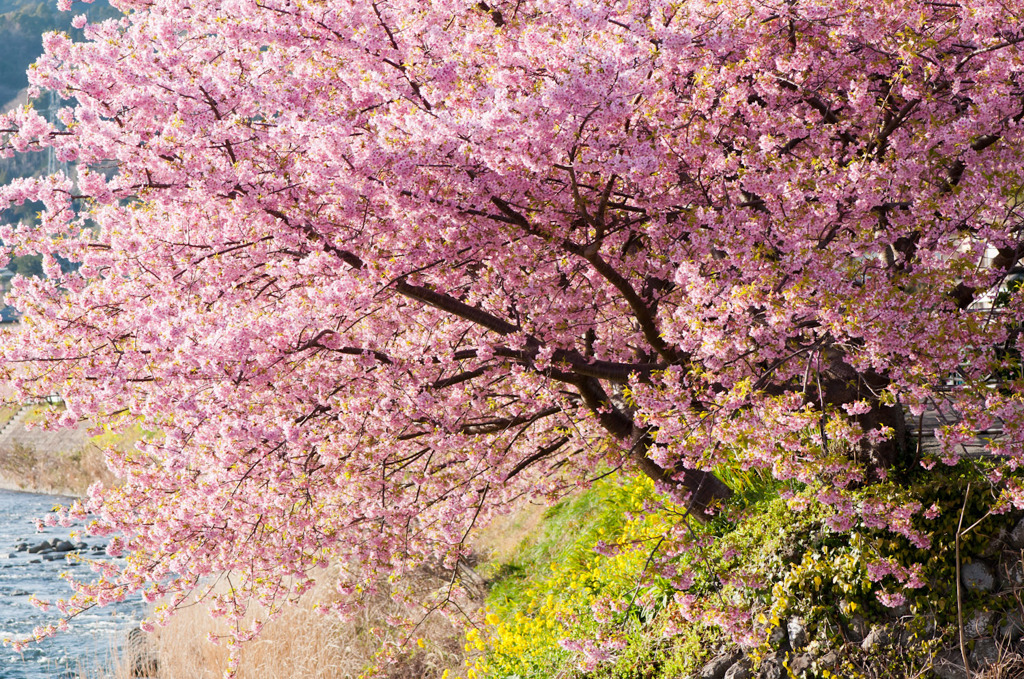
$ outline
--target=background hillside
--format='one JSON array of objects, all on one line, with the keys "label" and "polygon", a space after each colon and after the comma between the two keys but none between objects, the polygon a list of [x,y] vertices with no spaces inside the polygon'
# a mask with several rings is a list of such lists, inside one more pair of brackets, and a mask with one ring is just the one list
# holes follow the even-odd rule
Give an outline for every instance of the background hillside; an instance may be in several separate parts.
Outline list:
[{"label": "background hillside", "polygon": [[[71,12],[62,12],[57,9],[55,0],[0,0],[0,112],[27,103],[28,68],[42,53],[42,35],[49,31],[64,31],[77,40],[83,39],[82,31],[71,27],[71,21],[75,15],[84,13],[93,23],[120,15],[118,11],[103,0],[88,4],[76,1]],[[19,154],[12,158],[0,158],[0,186],[13,178],[39,175],[47,171],[49,164],[48,153]],[[2,220],[8,222],[31,221],[41,206],[33,203],[27,203],[19,207],[10,209],[3,215]],[[15,273],[42,275],[38,256],[16,257],[8,267]],[[40,109],[47,109],[51,103],[49,94],[44,94],[42,100],[33,103]],[[68,105],[58,101],[56,105]]]},{"label": "background hillside", "polygon": [[[26,103],[27,69],[42,53],[42,35],[49,31],[64,31],[77,40],[82,39],[82,31],[71,27],[71,20],[77,14],[85,13],[93,23],[120,14],[104,0],[88,4],[76,2],[71,12],[58,11],[54,0],[0,0],[0,111]],[[0,185],[15,177],[30,176],[45,172],[48,160],[47,154],[19,154],[14,158],[0,159]],[[50,104],[49,95],[44,95],[45,101],[35,102],[38,107],[45,108]],[[16,215],[9,215],[7,219],[14,219]]]},{"label": "background hillside", "polygon": [[103,0],[88,4],[76,3],[71,12],[61,12],[57,10],[56,3],[49,0],[0,0],[0,103],[6,104],[15,99],[28,84],[26,73],[29,66],[42,52],[41,37],[44,32],[58,30],[65,31],[74,38],[81,39],[81,31],[71,28],[71,20],[76,14],[85,13],[92,22],[119,15],[117,11]]}]

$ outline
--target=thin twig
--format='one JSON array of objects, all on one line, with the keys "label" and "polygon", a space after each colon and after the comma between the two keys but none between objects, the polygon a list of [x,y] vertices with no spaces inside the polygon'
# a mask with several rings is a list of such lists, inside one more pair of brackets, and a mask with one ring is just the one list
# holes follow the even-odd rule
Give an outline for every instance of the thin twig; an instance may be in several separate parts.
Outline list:
[{"label": "thin twig", "polygon": [[641,571],[637,579],[637,583],[631,595],[630,601],[626,607],[627,613],[632,606],[643,583],[643,578],[653,559],[658,550],[666,539],[666,536],[661,536],[656,544],[649,554]]},{"label": "thin twig", "polygon": [[964,502],[960,514],[957,531],[955,535],[956,592],[957,606],[958,636],[960,650],[966,674],[970,677],[970,669],[964,635],[962,596],[960,542],[962,526],[970,491],[970,483],[968,483],[966,488]]}]

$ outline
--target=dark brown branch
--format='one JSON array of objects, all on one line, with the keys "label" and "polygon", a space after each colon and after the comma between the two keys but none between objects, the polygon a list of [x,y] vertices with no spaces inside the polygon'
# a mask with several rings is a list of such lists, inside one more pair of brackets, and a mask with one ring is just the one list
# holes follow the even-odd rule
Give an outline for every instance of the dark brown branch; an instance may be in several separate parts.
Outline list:
[{"label": "dark brown branch", "polygon": [[297,228],[308,236],[312,242],[320,242],[324,251],[333,254],[343,261],[348,264],[354,269],[359,270],[363,268],[363,260],[353,253],[342,249],[328,243],[315,230],[311,225],[307,224],[295,227],[284,213],[278,210],[269,208],[264,208],[266,213],[280,220],[293,228]]},{"label": "dark brown branch", "polygon": [[391,360],[386,354],[379,351],[356,347],[340,347],[342,348],[330,349],[327,350],[347,355],[358,356],[371,355],[380,363],[387,365],[393,364]]},{"label": "dark brown branch", "polygon": [[876,152],[879,157],[884,156],[884,151],[887,146],[888,138],[908,119],[910,115],[920,102],[920,99],[914,99],[907,102],[896,115],[892,117],[874,140],[868,146],[867,153],[872,153]]},{"label": "dark brown branch", "polygon": [[[474,435],[498,433],[520,425],[530,425],[544,418],[562,411],[560,407],[549,407],[532,414],[506,418],[501,418],[480,422],[465,424],[458,429],[459,434]],[[400,435],[396,438],[401,441],[411,440],[430,434],[434,430],[422,430]]]},{"label": "dark brown branch", "polygon": [[638,430],[633,432],[634,441],[630,456],[644,474],[656,482],[664,484],[670,487],[681,486],[689,491],[688,508],[692,516],[705,523],[717,508],[733,494],[729,487],[710,472],[680,467],[665,470],[646,455],[653,443],[650,430]]},{"label": "dark brown branch", "polygon": [[562,437],[546,446],[542,447],[534,454],[519,462],[505,477],[506,482],[536,462],[550,455],[558,450],[571,440],[569,437]]},{"label": "dark brown branch", "polygon": [[387,365],[391,365],[394,363],[387,354],[379,351],[366,348],[356,347],[344,347],[334,348],[326,346],[320,342],[325,336],[332,334],[337,334],[335,331],[327,329],[320,332],[313,338],[295,348],[292,353],[299,353],[311,349],[321,349],[342,354],[355,356],[372,355],[377,362]]},{"label": "dark brown branch", "polygon": [[[572,374],[582,377],[589,377],[619,383],[626,383],[631,375],[636,374],[642,379],[649,377],[652,372],[668,368],[666,363],[621,363],[589,359],[578,352],[560,349],[553,352],[550,362],[556,366],[565,365]],[[495,356],[512,359],[520,364],[532,367],[541,348],[535,344],[520,350],[506,347],[496,347],[493,351]],[[477,349],[466,349],[455,352],[454,359],[462,360],[477,357]]]},{"label": "dark brown branch", "polygon": [[[663,340],[655,322],[652,312],[626,279],[622,276],[607,262],[600,256],[598,244],[583,248],[566,238],[560,245],[567,251],[586,260],[608,282],[619,291],[630,307],[647,341],[657,354],[670,364],[684,362],[688,358],[680,355]],[[492,197],[491,201],[503,214],[509,222],[519,226],[529,233],[550,239],[533,227],[526,217],[501,198]]]},{"label": "dark brown branch", "polygon": [[671,364],[687,361],[687,357],[681,355],[663,340],[650,310],[626,279],[622,276],[595,251],[581,251],[577,253],[589,262],[597,272],[622,294],[633,313],[648,343],[664,360]]},{"label": "dark brown branch", "polygon": [[[944,194],[953,190],[953,188],[959,184],[966,169],[966,164],[962,159],[958,159],[948,168],[946,181],[940,184]],[[971,144],[972,150],[979,152],[998,142],[1002,135],[990,134],[981,137]]]},{"label": "dark brown branch", "polygon": [[604,389],[596,379],[590,378],[579,378],[575,385],[585,404],[598,419],[604,429],[621,440],[629,437],[633,431],[633,421],[614,407]]},{"label": "dark brown branch", "polygon": [[474,370],[466,371],[450,377],[438,380],[429,386],[431,390],[440,390],[468,381],[472,380],[482,375],[492,368],[488,366],[484,366]]},{"label": "dark brown branch", "polygon": [[506,418],[502,418],[480,423],[474,423],[465,425],[460,428],[460,433],[468,435],[485,434],[501,432],[513,427],[531,424],[562,411],[560,407],[553,406],[529,415]]},{"label": "dark brown branch", "polygon": [[506,24],[502,13],[498,10],[489,6],[486,2],[482,1],[478,3],[477,7],[483,11],[488,13],[496,26],[500,28]]},{"label": "dark brown branch", "polygon": [[401,278],[393,285],[396,291],[405,296],[416,300],[445,312],[472,322],[502,335],[509,335],[519,332],[520,328],[481,309],[466,304],[449,296],[436,292],[425,287],[411,284]]}]

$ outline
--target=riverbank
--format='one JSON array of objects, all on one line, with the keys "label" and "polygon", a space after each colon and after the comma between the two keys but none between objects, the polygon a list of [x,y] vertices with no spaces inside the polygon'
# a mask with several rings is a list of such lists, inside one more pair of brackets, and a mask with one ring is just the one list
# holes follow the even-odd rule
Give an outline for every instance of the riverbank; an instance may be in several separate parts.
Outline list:
[{"label": "riverbank", "polygon": [[104,465],[102,451],[94,445],[86,444],[80,448],[64,451],[43,450],[20,445],[0,449],[0,489],[5,490],[82,497],[90,485],[96,480],[111,481],[112,476]]},{"label": "riverbank", "polygon": [[0,449],[0,490],[78,497],[83,497],[89,485],[96,480],[108,480],[110,476],[103,466],[102,452],[94,448],[88,448],[56,454],[49,454],[26,448]]},{"label": "riverbank", "polygon": [[73,428],[46,429],[41,425],[47,413],[61,406],[42,404],[30,404],[19,407],[6,407],[0,410],[0,489],[82,497],[93,482],[111,483],[115,478],[106,467],[104,450],[111,446],[133,445],[141,437],[141,433],[125,436],[103,435],[94,437],[90,432],[93,424],[84,422]]},{"label": "riverbank", "polygon": [[[391,679],[430,679],[466,677],[469,662],[480,656],[480,648],[467,642],[466,631],[473,626],[424,609],[422,603],[452,584],[452,573],[443,569],[422,567],[398,580],[378,582],[378,590],[355,615],[345,621],[316,609],[339,600],[335,587],[340,565],[336,564],[315,574],[316,586],[264,627],[259,638],[245,646],[240,655],[238,679],[262,679],[287,676],[296,679],[332,679],[336,677],[370,676]],[[153,634],[135,637],[106,667],[83,673],[80,679],[131,679],[136,668],[151,668],[153,677],[187,677],[191,679],[217,679],[228,665],[229,647],[209,641],[209,637],[227,634],[228,626],[222,619],[211,619],[206,602],[184,607],[163,627],[158,627]],[[527,544],[537,541],[546,528],[545,509],[527,502],[518,512],[496,518],[475,537],[473,544],[478,560],[473,568],[460,568],[459,578],[472,600],[462,613],[480,619],[490,584],[482,576],[492,577]],[[420,621],[413,631],[394,624],[396,620]],[[252,619],[266,613],[254,606]]]}]

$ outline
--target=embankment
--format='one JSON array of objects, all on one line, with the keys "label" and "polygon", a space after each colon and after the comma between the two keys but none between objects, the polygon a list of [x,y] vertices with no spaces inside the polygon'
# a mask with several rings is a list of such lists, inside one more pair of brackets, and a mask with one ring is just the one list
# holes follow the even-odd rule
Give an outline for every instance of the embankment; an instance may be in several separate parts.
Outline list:
[{"label": "embankment", "polygon": [[70,495],[83,495],[90,484],[97,480],[110,481],[112,477],[103,461],[103,448],[108,442],[90,436],[88,423],[83,423],[75,428],[48,429],[41,425],[47,411],[59,406],[40,404],[27,404],[17,408],[8,407],[0,411],[0,488],[6,489]]}]

